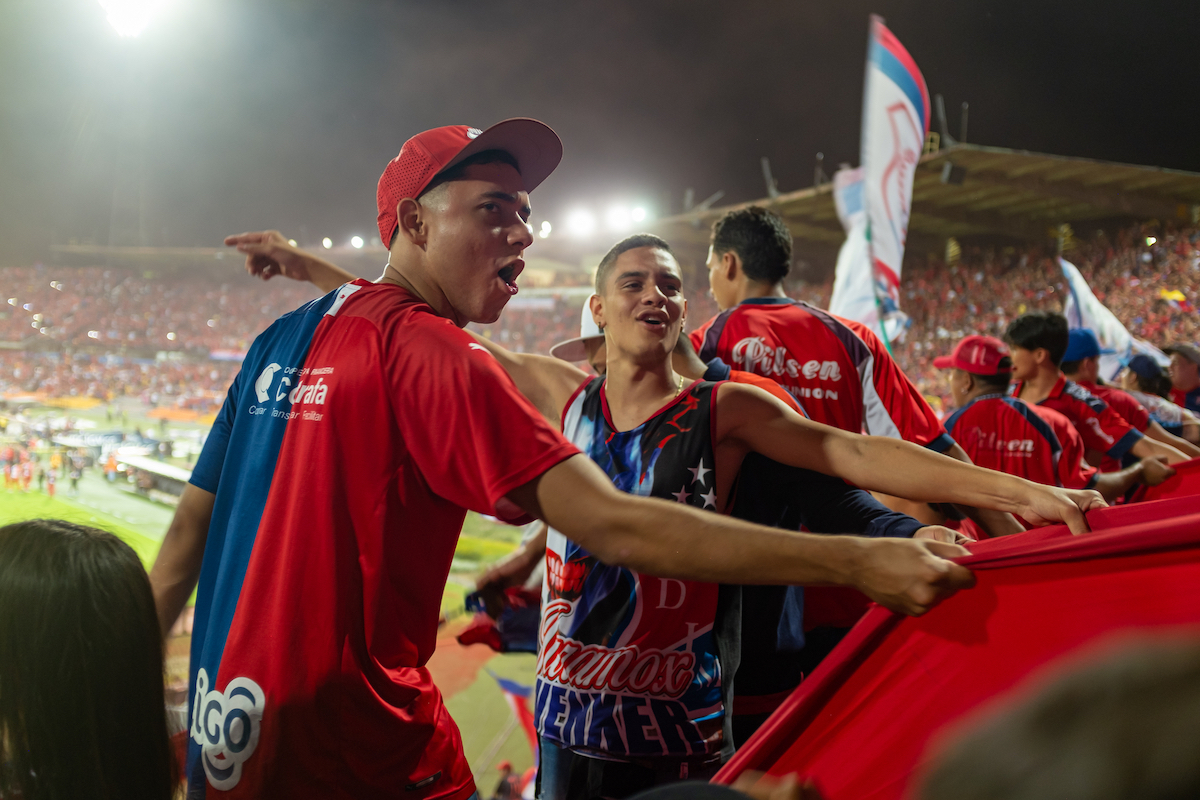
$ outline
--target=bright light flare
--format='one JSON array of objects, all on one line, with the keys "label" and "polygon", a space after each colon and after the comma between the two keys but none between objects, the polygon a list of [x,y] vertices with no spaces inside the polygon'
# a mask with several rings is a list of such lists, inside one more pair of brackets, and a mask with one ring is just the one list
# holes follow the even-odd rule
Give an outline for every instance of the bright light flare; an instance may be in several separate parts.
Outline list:
[{"label": "bright light flare", "polygon": [[591,235],[595,232],[596,226],[596,220],[594,215],[589,211],[585,209],[576,209],[568,214],[566,220],[566,225],[569,232],[574,235],[580,237],[586,237]]},{"label": "bright light flare", "polygon": [[333,245],[332,239],[328,237],[322,238],[322,246],[326,249],[331,249]]},{"label": "bright light flare", "polygon": [[362,237],[356,235],[351,238],[350,242],[352,246],[356,249],[361,249],[364,245],[364,241]]},{"label": "bright light flare", "polygon": [[297,247],[297,241],[294,239],[288,239],[288,244],[293,247]]},{"label": "bright light flare", "polygon": [[99,331],[95,330],[90,330],[87,334],[88,338],[95,339],[99,339],[100,335]]},{"label": "bright light flare", "polygon": [[125,38],[135,38],[143,32],[152,20],[166,4],[166,0],[98,0],[106,13],[107,19],[119,36]]},{"label": "bright light flare", "polygon": [[608,229],[613,232],[620,233],[629,231],[632,227],[633,223],[632,216],[629,208],[622,206],[613,206],[606,214],[605,219]]},{"label": "bright light flare", "polygon": [[1154,245],[1158,240],[1154,237],[1146,237],[1146,246],[1150,246]]},{"label": "bright light flare", "polygon": [[168,332],[166,336],[166,338],[170,341],[175,341],[178,335],[174,332]]},{"label": "bright light flare", "polygon": [[632,209],[630,216],[633,222],[644,222],[648,217],[647,208],[638,206]]},{"label": "bright light flare", "polygon": [[552,224],[548,221],[542,221],[540,227],[538,234],[539,238],[545,239],[549,237],[552,231]]}]

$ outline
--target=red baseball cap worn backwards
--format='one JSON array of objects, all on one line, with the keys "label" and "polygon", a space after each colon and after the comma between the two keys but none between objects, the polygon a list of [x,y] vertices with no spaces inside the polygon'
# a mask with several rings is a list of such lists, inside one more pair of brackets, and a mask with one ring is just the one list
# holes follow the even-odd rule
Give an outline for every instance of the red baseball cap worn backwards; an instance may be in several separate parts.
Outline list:
[{"label": "red baseball cap worn backwards", "polygon": [[396,209],[400,201],[406,198],[416,199],[438,174],[477,153],[488,150],[503,150],[515,158],[526,191],[531,191],[552,173],[562,158],[563,150],[561,141],[555,132],[543,123],[529,118],[515,118],[502,121],[484,130],[464,125],[445,126],[420,133],[406,141],[397,156],[389,162],[379,180],[377,192],[378,226],[385,247],[389,247],[397,225]]},{"label": "red baseball cap worn backwards", "polygon": [[994,337],[979,335],[970,335],[961,340],[949,356],[942,356],[934,359],[934,366],[939,369],[958,368],[972,374],[988,376],[1011,373],[1013,369],[1010,354],[1004,343]]}]

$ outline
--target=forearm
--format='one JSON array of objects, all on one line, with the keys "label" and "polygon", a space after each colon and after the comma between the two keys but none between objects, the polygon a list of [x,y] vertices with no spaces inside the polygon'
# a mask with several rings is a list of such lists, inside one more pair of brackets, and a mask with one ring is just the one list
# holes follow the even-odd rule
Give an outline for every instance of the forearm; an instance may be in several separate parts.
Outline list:
[{"label": "forearm", "polygon": [[1106,501],[1111,502],[1123,496],[1132,488],[1142,481],[1144,465],[1140,462],[1120,471],[1107,473],[1096,473],[1096,480],[1093,488],[1100,492]]},{"label": "forearm", "polygon": [[323,292],[327,293],[350,281],[355,280],[356,276],[334,264],[319,257],[307,251],[301,251],[303,253],[310,280],[315,285]]},{"label": "forearm", "polygon": [[1019,500],[1028,490],[1028,482],[1013,476],[964,463],[913,444],[885,437],[828,436],[827,457],[830,465],[838,465],[836,473],[862,488],[926,502],[947,502],[1011,513],[1021,508]]},{"label": "forearm", "polygon": [[164,637],[178,618],[197,583],[201,567],[213,505],[214,495],[189,484],[185,491],[149,574],[161,630]]},{"label": "forearm", "polygon": [[[959,511],[968,517],[991,536],[996,537],[1024,532],[1024,528],[1011,513],[965,505],[956,505]],[[949,457],[966,464],[972,464],[970,456],[955,442],[944,454]]]},{"label": "forearm", "polygon": [[1174,464],[1189,460],[1189,456],[1170,445],[1156,440],[1148,436],[1144,436],[1128,451],[1140,458],[1146,458],[1156,456],[1163,456],[1169,464]]},{"label": "forearm", "polygon": [[1181,452],[1188,458],[1200,457],[1200,448],[1183,438],[1174,435],[1164,429],[1160,424],[1152,421],[1145,434],[1158,442],[1172,447]]},{"label": "forearm", "polygon": [[556,528],[604,561],[656,576],[721,583],[759,584],[852,585],[857,568],[858,540],[854,537],[792,533],[745,522],[682,505],[656,499],[619,495],[608,506],[608,513],[590,520],[573,513],[563,527],[546,517]]}]

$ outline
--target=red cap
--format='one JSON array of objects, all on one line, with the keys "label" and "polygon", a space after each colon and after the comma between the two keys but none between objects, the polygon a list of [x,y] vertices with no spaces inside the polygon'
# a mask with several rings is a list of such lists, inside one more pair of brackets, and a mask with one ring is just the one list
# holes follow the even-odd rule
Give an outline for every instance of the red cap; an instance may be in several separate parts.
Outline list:
[{"label": "red cap", "polygon": [[942,356],[934,359],[934,366],[940,369],[957,368],[972,374],[986,376],[1012,373],[1012,361],[1008,350],[1004,343],[994,337],[979,335],[970,335],[961,340],[949,356]]},{"label": "red cap", "polygon": [[543,123],[528,118],[516,118],[503,121],[485,130],[462,125],[440,127],[420,133],[406,141],[397,156],[389,162],[380,178],[377,191],[378,225],[383,244],[388,247],[397,225],[396,209],[400,201],[406,198],[417,198],[437,174],[482,151],[495,149],[507,152],[516,160],[526,191],[531,191],[553,172],[561,159],[563,150],[561,141],[555,132]]}]

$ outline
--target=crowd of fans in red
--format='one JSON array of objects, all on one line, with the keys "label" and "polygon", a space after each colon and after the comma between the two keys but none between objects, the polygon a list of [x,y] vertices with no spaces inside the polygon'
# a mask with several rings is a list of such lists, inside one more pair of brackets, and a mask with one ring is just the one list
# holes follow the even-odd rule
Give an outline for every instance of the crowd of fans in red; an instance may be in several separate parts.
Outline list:
[{"label": "crowd of fans in red", "polygon": [[[218,400],[238,365],[209,359],[211,351],[243,351],[272,320],[316,296],[312,286],[279,280],[264,285],[227,272],[161,277],[99,267],[57,270],[32,267],[5,269],[0,309],[0,342],[52,340],[58,352],[51,354],[0,350],[0,393],[41,391],[53,396],[137,396],[150,405],[200,405]],[[1053,248],[967,248],[956,264],[910,254],[903,273],[902,306],[912,322],[902,342],[893,343],[897,360],[926,396],[948,397],[944,379],[932,362],[968,333],[1000,335],[1011,318],[1030,310],[1062,310],[1064,285]],[[1064,256],[1079,268],[1098,296],[1135,335],[1158,345],[1200,339],[1200,229],[1193,227],[1164,231],[1156,225],[1142,225],[1073,242]],[[553,344],[578,335],[581,299],[575,294],[513,304],[496,324],[471,328],[518,352],[547,352]],[[689,326],[699,325],[718,311],[702,286],[689,291]],[[821,284],[793,283],[791,294],[823,308],[828,305],[832,281]],[[155,360],[155,352],[183,351],[189,360]]]}]

